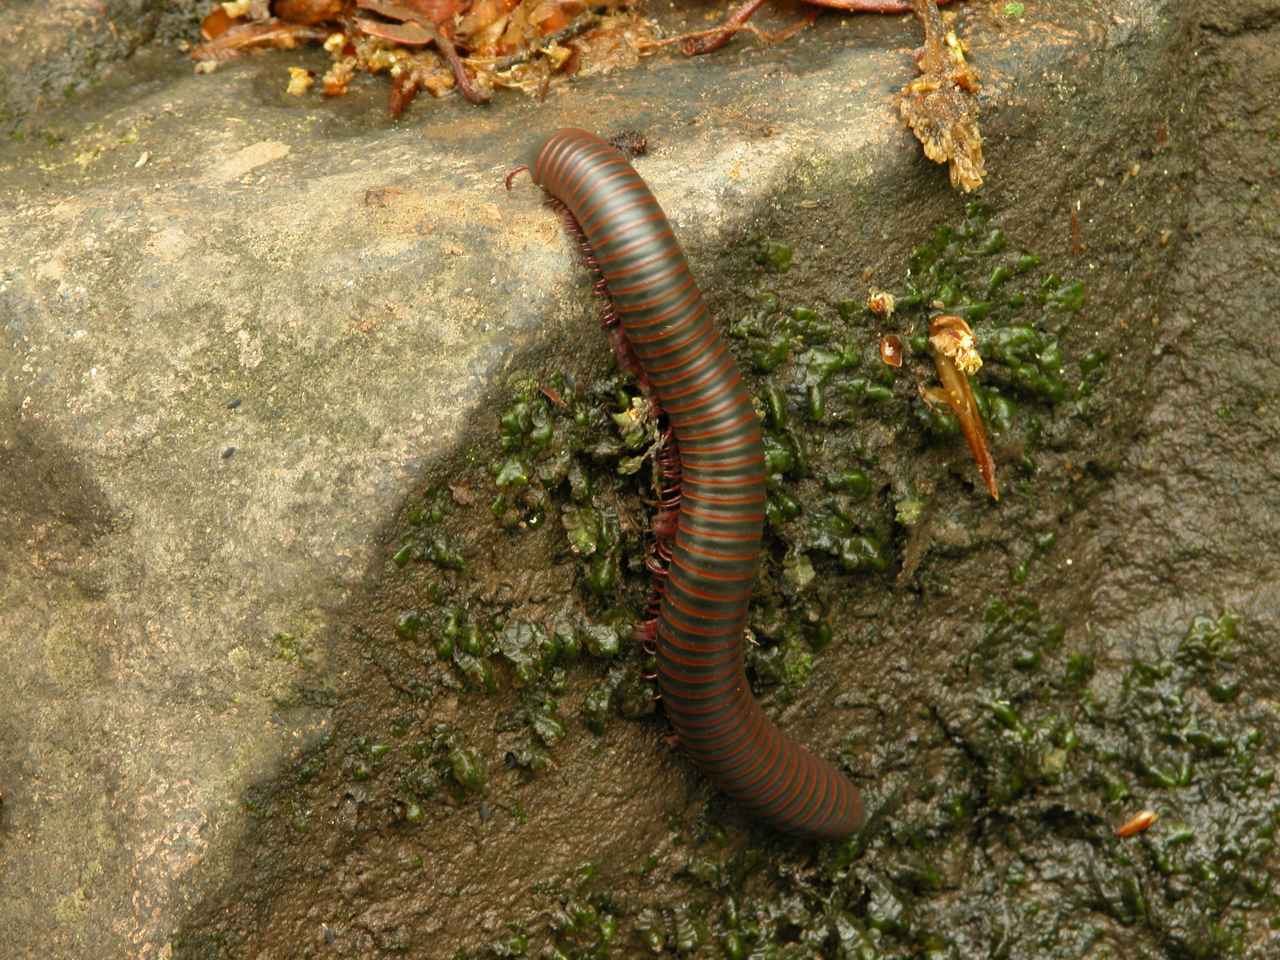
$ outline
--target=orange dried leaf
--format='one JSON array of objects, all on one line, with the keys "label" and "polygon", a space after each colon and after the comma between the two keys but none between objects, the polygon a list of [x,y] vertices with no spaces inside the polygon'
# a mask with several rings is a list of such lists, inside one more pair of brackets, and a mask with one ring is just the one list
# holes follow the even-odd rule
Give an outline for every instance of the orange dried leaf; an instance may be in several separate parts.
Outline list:
[{"label": "orange dried leaf", "polygon": [[333,63],[322,79],[324,96],[329,97],[344,96],[348,91],[349,85],[354,73],[354,61],[349,58]]},{"label": "orange dried leaf", "polygon": [[431,96],[438,98],[443,96],[455,87],[456,81],[452,73],[438,70],[426,75],[422,80],[422,85]]},{"label": "orange dried leaf", "polygon": [[295,23],[311,25],[334,20],[343,12],[346,0],[274,0],[272,11],[280,19]]},{"label": "orange dried leaf", "polygon": [[459,38],[464,38],[473,56],[492,56],[496,55],[500,41],[510,22],[510,11],[516,4],[510,0],[478,0],[471,7],[468,13],[458,21],[457,34]]},{"label": "orange dried leaf", "polygon": [[418,91],[418,86],[414,80],[411,72],[406,71],[392,75],[389,99],[389,113],[394,118],[401,116],[405,108],[412,102]]},{"label": "orange dried leaf", "polygon": [[308,69],[297,67],[289,67],[290,78],[286,90],[286,94],[299,97],[305,95],[314,83],[314,73]]},{"label": "orange dried leaf", "polygon": [[578,73],[581,68],[582,59],[580,50],[577,45],[569,45],[569,54],[559,66],[559,71],[567,76],[572,76]]},{"label": "orange dried leaf", "polygon": [[247,22],[234,25],[216,38],[193,48],[190,54],[191,58],[198,61],[213,61],[231,59],[247,49],[264,48],[292,49],[305,42],[325,40],[329,32],[313,26],[284,23],[276,19],[261,21]]},{"label": "orange dried leaf", "polygon": [[999,500],[995,463],[990,451],[985,429],[966,371],[977,370],[982,363],[974,347],[972,331],[962,318],[952,315],[944,315],[931,320],[929,345],[943,389],[922,389],[922,395],[930,402],[944,402],[954,413],[988,491],[994,500]]},{"label": "orange dried leaf", "polygon": [[1115,831],[1116,837],[1127,838],[1147,830],[1160,818],[1156,811],[1148,809],[1139,812]]},{"label": "orange dried leaf", "polygon": [[354,22],[365,34],[405,46],[424,46],[434,41],[434,34],[425,27],[415,23],[393,23],[357,17]]},{"label": "orange dried leaf", "polygon": [[529,22],[537,27],[540,35],[545,36],[564,28],[585,9],[584,5],[573,0],[538,0],[529,13]]},{"label": "orange dried leaf", "polygon": [[494,22],[504,17],[507,11],[504,4],[497,0],[477,0],[471,6],[466,15],[461,18],[458,23],[458,35],[467,36],[475,34],[490,27]]},{"label": "orange dried leaf", "polygon": [[403,0],[403,5],[423,16],[437,26],[451,20],[465,8],[466,4],[463,0]]},{"label": "orange dried leaf", "polygon": [[952,315],[943,315],[931,320],[929,341],[932,348],[946,356],[963,372],[970,375],[975,374],[982,365],[982,360],[976,348],[976,340],[970,327],[962,318]]},{"label": "orange dried leaf", "polygon": [[201,24],[201,34],[206,41],[215,39],[227,31],[235,22],[226,12],[224,8],[219,4],[204,18]]},{"label": "orange dried leaf", "polygon": [[962,45],[954,33],[945,30],[936,4],[931,0],[913,0],[913,7],[924,28],[923,54],[916,62],[922,76],[908,83],[898,98],[899,113],[920,140],[926,156],[938,163],[948,163],[952,186],[968,192],[981,186],[985,173],[981,134],[978,122],[978,105],[974,95],[980,86],[978,76],[964,58]]}]

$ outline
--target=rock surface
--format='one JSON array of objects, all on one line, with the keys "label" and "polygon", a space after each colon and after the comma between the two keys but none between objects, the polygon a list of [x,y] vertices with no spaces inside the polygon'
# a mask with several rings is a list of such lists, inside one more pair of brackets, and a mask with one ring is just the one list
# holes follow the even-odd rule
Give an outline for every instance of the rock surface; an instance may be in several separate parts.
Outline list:
[{"label": "rock surface", "polygon": [[[427,472],[491,429],[494,402],[509,378],[547,355],[602,365],[608,348],[583,334],[586,294],[558,225],[524,183],[508,196],[500,179],[539,133],[566,124],[646,131],[652,153],[637,164],[670,213],[705,289],[723,288],[761,224],[809,252],[791,281],[823,301],[836,282],[858,289],[957,207],[943,171],[926,164],[897,122],[889,95],[910,76],[915,27],[906,18],[823,18],[816,29],[774,49],[746,43],[700,61],[658,56],[637,72],[558,89],[542,103],[502,95],[484,111],[457,100],[417,103],[402,123],[385,121],[381,80],[332,103],[283,95],[285,66],[323,61],[315,51],[251,58],[200,78],[168,51],[146,50],[86,98],[38,121],[48,137],[0,149],[0,316],[6,341],[0,359],[0,650],[9,694],[0,705],[0,918],[11,957],[165,957],[189,913],[235,883],[253,820],[241,798],[330,730],[330,707],[290,698],[298,682],[342,684],[347,661],[333,652],[368,609],[399,511]],[[1012,22],[969,4],[967,34],[985,83],[990,198],[1067,245],[1069,206],[1083,210],[1091,297],[1113,311],[1090,322],[1139,326],[1122,417],[1133,440],[1085,511],[1071,505],[1051,557],[1062,603],[1137,643],[1208,609],[1233,608],[1256,634],[1277,627],[1280,581],[1247,558],[1277,550],[1276,337],[1257,312],[1278,295],[1275,267],[1257,253],[1275,234],[1275,160],[1257,145],[1209,175],[1204,132],[1186,133],[1198,87],[1175,87],[1196,17],[1175,3],[1129,0],[1098,14],[1089,3],[1062,3]],[[544,786],[536,836],[487,841],[474,829],[433,867],[441,887],[368,906],[365,929],[413,931],[412,956],[446,956],[499,927],[492,900],[512,900],[530,877],[651,845],[687,781],[639,726],[611,732],[605,751],[575,750]],[[271,906],[275,891],[254,891],[263,931],[234,929],[266,956],[297,956],[292,937],[325,942],[320,914]],[[1255,91],[1275,83],[1272,4],[1256,3],[1211,30],[1254,45]],[[1158,138],[1163,123],[1172,151],[1129,170],[1135,137]],[[391,936],[347,940],[344,955],[374,956],[395,946]],[[579,793],[573,782],[600,774],[621,780],[613,792]],[[1211,132],[1224,139],[1232,119],[1207,110]],[[203,943],[219,943],[216,921],[202,916]],[[294,638],[312,651],[304,664],[281,638]],[[1210,104],[1225,75],[1203,77]],[[1239,133],[1260,146],[1265,128]]]},{"label": "rock surface", "polygon": [[117,63],[147,44],[160,40],[173,40],[192,35],[198,24],[202,3],[198,0],[61,0],[52,4],[35,0],[12,0],[4,9],[7,42],[0,50],[0,134],[7,136],[31,126],[37,127],[49,112],[94,88]]}]

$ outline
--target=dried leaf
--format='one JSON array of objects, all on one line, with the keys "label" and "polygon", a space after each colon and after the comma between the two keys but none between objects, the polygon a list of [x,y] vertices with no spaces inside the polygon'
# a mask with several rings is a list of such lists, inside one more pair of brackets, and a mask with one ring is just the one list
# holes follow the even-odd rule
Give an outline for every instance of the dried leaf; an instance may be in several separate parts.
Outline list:
[{"label": "dried leaf", "polygon": [[327,97],[343,96],[347,93],[350,82],[354,75],[356,62],[354,58],[345,58],[334,63],[322,78],[323,94]]},{"label": "dried leaf", "polygon": [[345,0],[275,0],[272,6],[274,12],[280,19],[301,24],[316,24],[337,19],[346,5]]},{"label": "dried leaf", "polygon": [[435,38],[435,34],[426,28],[415,23],[394,23],[357,17],[354,22],[367,35],[390,41],[405,46],[415,47],[429,45]]},{"label": "dried leaf", "polygon": [[922,75],[909,83],[900,95],[899,112],[921,142],[926,156],[938,163],[948,163],[951,184],[967,192],[981,186],[985,172],[981,134],[977,120],[978,109],[974,94],[979,88],[979,77],[964,59],[962,47],[953,33],[945,32],[935,0],[912,0],[916,12],[924,26],[925,40],[919,66]]},{"label": "dried leaf", "polygon": [[976,371],[982,364],[974,346],[972,331],[962,318],[952,315],[944,315],[931,320],[929,344],[942,388],[921,388],[921,394],[929,403],[945,403],[954,413],[988,491],[994,500],[999,500],[995,463],[990,451],[985,429],[965,368]]},{"label": "dried leaf", "polygon": [[329,31],[311,26],[285,23],[276,19],[246,22],[233,25],[219,36],[192,49],[190,56],[195,61],[218,61],[232,58],[249,49],[262,48],[292,49],[305,42],[326,39]]},{"label": "dried leaf", "polygon": [[463,7],[463,0],[407,0],[403,3],[398,3],[393,0],[358,0],[357,5],[360,9],[372,11],[388,19],[403,22],[418,22],[430,26],[437,26],[451,19]]},{"label": "dried leaf", "polygon": [[229,17],[236,19],[265,20],[271,17],[269,0],[224,0],[220,5]]},{"label": "dried leaf", "polygon": [[437,27],[452,20],[467,7],[467,0],[404,0],[404,4],[424,16]]},{"label": "dried leaf", "polygon": [[398,118],[415,97],[419,88],[410,71],[395,71],[392,77],[389,98],[389,113],[394,118]]},{"label": "dried leaf", "polygon": [[886,291],[872,291],[869,296],[866,305],[868,310],[881,319],[886,319],[894,313],[896,302],[892,294]]},{"label": "dried leaf", "polygon": [[1139,812],[1124,824],[1115,830],[1115,836],[1122,838],[1127,838],[1143,832],[1150,828],[1159,818],[1159,814],[1153,810],[1147,809]]},{"label": "dried leaf", "polygon": [[879,352],[881,360],[887,365],[897,368],[902,366],[903,360],[903,345],[900,337],[894,334],[889,334],[881,337],[879,344]]},{"label": "dried leaf", "polygon": [[466,38],[467,45],[473,55],[492,55],[510,20],[510,12],[517,4],[516,0],[477,0],[471,7],[468,13],[458,21],[457,36],[461,39]]},{"label": "dried leaf", "polygon": [[223,34],[236,22],[225,10],[222,6],[218,5],[204,18],[201,24],[201,35],[207,41],[215,39]]}]

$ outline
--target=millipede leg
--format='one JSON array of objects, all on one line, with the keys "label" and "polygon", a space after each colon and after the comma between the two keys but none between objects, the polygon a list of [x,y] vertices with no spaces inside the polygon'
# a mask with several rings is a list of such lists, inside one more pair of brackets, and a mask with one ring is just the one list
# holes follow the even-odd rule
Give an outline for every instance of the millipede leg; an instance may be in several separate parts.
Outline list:
[{"label": "millipede leg", "polygon": [[508,193],[512,188],[512,183],[515,177],[521,173],[529,172],[528,165],[521,164],[510,171],[506,176],[504,182]]}]

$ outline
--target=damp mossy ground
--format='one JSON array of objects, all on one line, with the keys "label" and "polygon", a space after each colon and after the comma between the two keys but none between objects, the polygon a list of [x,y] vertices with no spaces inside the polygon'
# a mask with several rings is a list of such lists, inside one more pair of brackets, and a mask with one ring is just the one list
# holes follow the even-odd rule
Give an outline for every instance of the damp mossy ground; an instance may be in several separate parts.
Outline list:
[{"label": "damp mossy ground", "polygon": [[[1182,635],[1157,639],[1148,656],[1099,670],[1097,648],[1076,649],[1064,642],[1064,631],[1024,596],[991,600],[970,657],[948,665],[947,677],[957,694],[936,710],[935,736],[914,746],[918,763],[882,771],[867,831],[843,843],[813,846],[754,831],[745,843],[727,836],[713,815],[672,826],[676,841],[621,883],[601,883],[590,865],[541,891],[553,904],[546,919],[462,956],[469,958],[659,956],[747,958],[964,958],[978,956],[1062,958],[1219,958],[1263,956],[1248,947],[1265,939],[1280,906],[1274,875],[1275,830],[1280,824],[1274,757],[1280,738],[1272,711],[1253,699],[1237,661],[1251,643],[1229,612],[1196,618]],[[1160,812],[1155,825],[1135,837],[1119,838],[1114,828],[1142,806]],[[646,895],[646,883],[661,887],[662,897]]]},{"label": "damp mossy ground", "polygon": [[[1054,531],[1031,529],[1008,572],[1012,592],[991,597],[971,626],[972,642],[953,661],[936,665],[946,692],[931,703],[913,742],[868,771],[851,730],[843,766],[870,786],[872,818],[866,832],[844,843],[816,847],[755,830],[744,843],[716,825],[725,802],[713,797],[700,816],[673,825],[667,845],[621,879],[603,883],[591,865],[540,891],[553,904],[549,918],[460,956],[578,958],[640,955],[740,958],[1207,957],[1249,957],[1280,904],[1274,885],[1274,832],[1280,821],[1273,760],[1280,732],[1269,709],[1248,694],[1237,661],[1248,643],[1231,612],[1206,613],[1179,635],[1158,638],[1145,657],[1110,662],[1106,637],[1068,645],[1064,628],[1017,587],[1055,542]],[[982,207],[971,204],[961,225],[942,228],[913,254],[893,318],[877,318],[854,298],[819,307],[784,304],[768,282],[795,261],[785,242],[765,240],[755,261],[764,269],[754,308],[729,325],[765,424],[769,487],[766,558],[752,605],[748,670],[768,703],[785,703],[803,688],[828,644],[849,639],[838,624],[841,584],[853,577],[910,582],[940,527],[949,551],[991,535],[991,517],[1013,529],[1056,484],[1040,472],[1040,461],[1100,414],[1097,387],[1108,374],[1105,349],[1068,356],[1058,337],[1083,309],[1088,291],[1009,243]],[[931,313],[955,312],[973,324],[986,363],[976,391],[1011,492],[1000,515],[986,502],[953,420],[921,402],[918,386],[931,378],[922,334]],[[565,485],[578,506],[566,507],[570,551],[619,550],[624,582],[639,572],[644,535],[601,537],[607,521],[581,519],[595,489],[626,496],[616,477],[637,472],[623,454],[652,442],[652,432],[627,439],[596,440],[582,473],[604,466],[594,482],[571,482],[563,465],[529,501],[544,505]],[[610,383],[595,392],[614,401],[596,408],[593,437],[635,403],[634,393]],[[912,362],[896,370],[879,361],[876,338],[897,331],[913,348]],[[1160,814],[1153,828],[1133,838],[1116,837],[1115,827],[1148,806]],[[584,599],[604,595],[586,563],[578,571]],[[645,894],[659,871],[661,897]]]},{"label": "damp mossy ground", "polygon": [[[727,828],[733,809],[707,788],[691,813],[670,820],[663,843],[629,863],[586,864],[568,876],[537,881],[523,902],[489,912],[490,942],[458,956],[578,958],[648,955],[707,957],[1245,957],[1276,909],[1271,841],[1280,816],[1271,762],[1280,732],[1236,660],[1254,639],[1229,611],[1208,611],[1179,634],[1157,638],[1143,657],[1111,659],[1109,637],[1075,639],[1024,589],[1051,574],[1036,567],[1054,549],[1058,526],[1048,505],[1083,497],[1089,481],[1069,460],[1108,408],[1108,346],[1081,348],[1089,289],[1002,232],[994,212],[972,204],[958,223],[938,228],[903,266],[892,317],[873,315],[861,291],[819,302],[795,302],[786,275],[802,258],[783,240],[761,240],[747,267],[752,289],[726,327],[763,419],[769,479],[766,540],[750,613],[749,675],[767,710],[780,711],[851,656],[876,655],[880,620],[900,616],[903,597],[960,595],[956,563],[1000,544],[1003,588],[974,603],[959,641],[940,648],[927,696],[915,700],[889,745],[852,718],[876,699],[839,694],[834,756],[867,792],[869,828],[844,844],[803,844],[757,828]],[[525,822],[530,787],[551,777],[567,745],[600,742],[615,723],[663,726],[648,654],[630,637],[651,596],[647,559],[659,425],[632,382],[615,372],[532,369],[513,375],[498,401],[491,432],[406,506],[387,553],[377,621],[360,624],[347,639],[381,684],[369,690],[298,689],[295,702],[338,705],[336,730],[287,777],[246,800],[278,845],[305,844],[322,809],[367,831],[392,831],[411,850],[416,833],[472,820]],[[929,317],[944,310],[967,318],[986,362],[974,386],[991,434],[1005,496],[998,507],[988,499],[955,423],[920,399],[934,372],[922,340]],[[234,938],[215,949],[195,930],[178,943],[177,957],[236,955]],[[1150,831],[1122,841],[1113,829],[1145,806],[1161,814]],[[900,369],[879,360],[878,338],[895,332],[911,348]],[[415,938],[401,931],[378,940],[385,953],[411,952]],[[279,636],[281,657],[305,656],[293,637]],[[409,855],[397,872],[408,882],[425,864]]]},{"label": "damp mossy ground", "polygon": [[[1048,424],[1078,416],[1100,368],[1066,361],[1054,333],[1084,302],[1083,288],[1044,269],[1035,254],[1010,249],[984,208],[972,203],[961,225],[941,228],[911,256],[894,316],[881,320],[853,298],[825,307],[786,305],[770,286],[793,262],[781,241],[765,241],[755,261],[765,265],[751,311],[730,323],[765,430],[768,498],[766,543],[751,610],[748,668],[757,686],[785,704],[807,683],[819,652],[838,634],[829,614],[849,576],[909,579],[926,551],[933,522],[976,528],[992,520],[952,418],[936,413],[919,395],[933,368],[921,346],[909,364],[896,370],[879,360],[878,335],[894,329],[914,343],[931,314],[943,309],[967,315],[991,360],[977,390],[998,442],[1020,454],[1009,471],[1031,479]],[[511,393],[497,415],[497,436],[475,454],[473,474],[434,484],[409,508],[389,570],[406,578],[416,602],[393,617],[394,642],[421,660],[414,683],[481,695],[512,689],[528,736],[504,761],[535,774],[566,730],[566,713],[598,736],[612,714],[634,719],[655,713],[652,657],[630,638],[651,597],[649,517],[660,496],[658,418],[628,377],[613,373],[584,382],[557,370],[514,376]],[[487,572],[472,570],[479,543],[496,539],[516,554],[530,542],[549,548],[569,575],[561,595],[508,602],[494,597]]]}]

